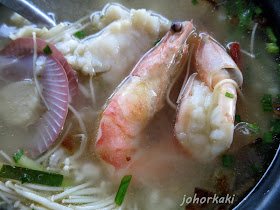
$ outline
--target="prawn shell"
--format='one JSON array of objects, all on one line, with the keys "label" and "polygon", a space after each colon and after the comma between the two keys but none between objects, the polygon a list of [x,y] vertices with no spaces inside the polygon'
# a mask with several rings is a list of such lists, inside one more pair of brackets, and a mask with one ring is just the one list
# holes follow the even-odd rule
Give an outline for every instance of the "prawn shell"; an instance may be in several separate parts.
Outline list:
[{"label": "prawn shell", "polygon": [[204,81],[207,86],[212,90],[214,89],[212,81],[214,74],[223,69],[227,70],[230,74],[231,79],[233,79],[237,83],[239,87],[243,85],[243,76],[241,72],[236,64],[233,60],[227,53],[213,38],[206,34],[200,34],[200,38],[197,45],[195,56],[195,67],[202,81]]},{"label": "prawn shell", "polygon": [[115,167],[115,169],[123,169],[132,164],[136,155],[141,149],[141,145],[144,140],[142,133],[153,117],[163,106],[166,93],[170,83],[182,69],[186,61],[189,45],[185,42],[193,31],[193,23],[186,21],[182,23],[182,30],[174,32],[172,28],[156,46],[146,53],[135,66],[129,76],[125,79],[107,102],[106,107],[101,117],[99,125],[95,147],[95,153],[99,155],[102,159]]}]

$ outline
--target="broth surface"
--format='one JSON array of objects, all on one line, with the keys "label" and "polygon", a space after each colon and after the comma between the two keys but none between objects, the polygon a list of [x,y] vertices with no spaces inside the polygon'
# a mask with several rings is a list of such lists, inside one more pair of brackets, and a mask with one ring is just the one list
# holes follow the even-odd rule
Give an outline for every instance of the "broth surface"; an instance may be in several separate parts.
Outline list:
[{"label": "broth surface", "polygon": [[[81,65],[71,63],[78,76],[80,94],[76,104],[72,104],[85,125],[86,134],[74,111],[69,111],[65,125],[58,139],[44,154],[35,161],[50,171],[63,174],[73,186],[83,186],[71,195],[55,199],[52,195],[59,195],[64,189],[49,191],[35,188],[32,184],[23,184],[20,189],[27,189],[49,199],[54,203],[64,206],[73,207],[77,203],[71,203],[71,196],[85,196],[76,198],[83,199],[89,194],[94,204],[94,197],[108,204],[100,207],[117,208],[114,199],[122,176],[128,173],[132,174],[133,178],[123,205],[124,209],[184,209],[184,205],[180,206],[184,197],[193,196],[195,188],[199,188],[217,192],[217,180],[225,174],[230,177],[239,171],[238,166],[233,170],[222,167],[221,156],[206,164],[198,163],[183,155],[178,154],[173,143],[176,112],[166,104],[155,116],[148,126],[143,132],[141,138],[143,138],[140,155],[134,161],[129,171],[122,171],[115,173],[113,168],[105,164],[103,160],[93,153],[91,145],[95,143],[100,115],[104,109],[104,105],[108,99],[142,56],[166,33],[170,26],[170,21],[179,20],[193,20],[198,32],[207,32],[225,47],[230,42],[239,42],[242,50],[250,51],[251,32],[240,34],[234,32],[235,28],[227,22],[223,6],[216,10],[210,5],[203,1],[199,1],[199,5],[193,6],[190,1],[179,0],[172,2],[165,0],[160,2],[150,1],[117,1],[126,7],[138,9],[145,8],[161,15],[156,17],[163,21],[155,29],[150,29],[146,34],[141,30],[127,31],[136,37],[131,39],[123,52],[114,54],[111,47],[115,42],[111,38],[108,49],[112,59],[106,63],[104,58],[100,58],[105,64],[98,67],[103,72],[90,76],[82,69]],[[264,112],[260,101],[264,94],[271,94],[274,98],[279,92],[279,79],[276,71],[271,70],[278,68],[274,56],[266,52],[264,43],[265,35],[262,30],[257,30],[255,38],[254,59],[242,53],[244,83],[242,89],[245,98],[238,97],[236,113],[240,115],[243,121],[257,125],[261,131],[256,135],[245,135],[244,132],[235,131],[232,145],[228,152],[242,156],[238,152],[242,146],[251,143],[270,129],[270,122],[279,118],[271,112]],[[34,1],[40,8],[54,13],[57,22],[67,21],[73,23],[88,14],[101,10],[109,1],[67,1],[59,0],[57,1]],[[16,128],[7,129],[5,122],[0,118],[0,148],[11,157],[19,149],[16,140],[12,146],[9,142],[10,139],[17,139],[21,134]],[[42,205],[35,202],[28,201],[21,195],[15,195],[21,198],[20,203],[15,203],[12,196],[12,205],[20,209],[21,205],[35,209]],[[97,19],[102,23],[100,28],[84,28],[91,33],[98,33],[98,31],[108,29],[108,25],[113,23],[108,14],[108,22]],[[0,180],[0,186],[16,190],[20,182],[14,181],[8,183]],[[244,196],[241,186],[239,191],[233,188],[227,192],[231,195],[236,194],[236,198]],[[180,78],[172,91],[178,94],[184,78]],[[2,8],[0,9],[7,13],[1,22],[14,25],[7,17],[11,14]],[[0,37],[0,50],[10,41],[5,38]],[[90,189],[95,188],[97,193],[86,194],[82,189]],[[56,41],[57,49],[65,50],[62,41]],[[95,47],[105,47],[106,43],[97,42]],[[72,57],[66,50],[64,54],[69,61]],[[129,38],[122,34],[118,41]],[[137,39],[141,39],[141,46],[135,43]],[[28,135],[22,137],[23,141],[28,141]],[[0,199],[0,206],[7,207]],[[56,36],[50,34],[49,40]],[[6,161],[0,156],[0,162]],[[81,202],[76,205],[85,205]],[[126,45],[123,41],[121,47]],[[255,158],[257,162],[260,155]],[[91,21],[86,20],[84,24]],[[56,147],[59,142],[61,146]]]}]

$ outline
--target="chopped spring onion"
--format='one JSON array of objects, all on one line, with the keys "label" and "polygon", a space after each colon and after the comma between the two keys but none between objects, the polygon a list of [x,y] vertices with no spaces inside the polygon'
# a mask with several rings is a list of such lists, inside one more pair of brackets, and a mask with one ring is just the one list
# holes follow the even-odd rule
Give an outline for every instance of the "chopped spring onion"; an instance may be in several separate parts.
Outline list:
[{"label": "chopped spring onion", "polygon": [[81,39],[85,37],[86,35],[85,31],[78,31],[74,34],[77,38]]},{"label": "chopped spring onion", "polygon": [[17,180],[21,181],[23,183],[27,182],[32,183],[40,184],[49,186],[53,186],[57,187],[61,186],[63,179],[63,175],[52,173],[35,170],[15,166],[7,165],[3,165],[0,172],[0,176],[1,178],[5,178]]},{"label": "chopped spring onion", "polygon": [[255,7],[255,11],[254,9],[255,14],[260,15],[262,13],[262,9],[259,7]]},{"label": "chopped spring onion", "polygon": [[251,171],[253,175],[257,174],[263,171],[263,166],[259,163],[254,163],[250,165],[250,171]]},{"label": "chopped spring onion", "polygon": [[154,47],[155,46],[162,40],[160,39],[158,40],[154,43]]},{"label": "chopped spring onion", "polygon": [[249,26],[251,22],[253,16],[253,12],[251,8],[247,9],[246,11],[240,15],[238,15],[240,21],[239,23],[239,27],[242,29],[247,29]]},{"label": "chopped spring onion", "polygon": [[270,94],[264,94],[264,95],[261,100],[262,103],[265,104],[271,104],[272,102],[272,95]]},{"label": "chopped spring onion", "polygon": [[48,55],[52,54],[52,50],[50,48],[48,44],[47,44],[45,48],[43,49],[44,53]]},{"label": "chopped spring onion", "polygon": [[268,37],[272,43],[276,43],[277,41],[277,40],[276,36],[275,36],[273,31],[271,27],[267,27],[266,30],[266,34],[267,32]]},{"label": "chopped spring onion", "polygon": [[121,205],[123,201],[128,188],[130,182],[132,177],[132,175],[127,175],[123,177],[120,184],[118,191],[115,198],[115,203],[120,206],[121,206]]},{"label": "chopped spring onion", "polygon": [[18,163],[18,162],[21,158],[24,152],[22,149],[19,149],[13,156],[14,162],[17,163]]},{"label": "chopped spring onion", "polygon": [[198,3],[198,0],[192,0],[192,4],[195,5],[199,4]]},{"label": "chopped spring onion", "polygon": [[16,164],[16,166],[27,168],[35,170],[39,170],[43,171],[45,170],[43,166],[39,163],[29,158],[24,155],[23,154]]},{"label": "chopped spring onion", "polygon": [[235,125],[235,131],[237,131],[245,135],[255,135],[259,134],[260,128],[258,126],[245,122],[240,122]]},{"label": "chopped spring onion", "polygon": [[240,115],[236,114],[235,117],[235,123],[237,123],[241,122],[241,118]]},{"label": "chopped spring onion", "polygon": [[275,53],[275,54],[279,53],[279,46],[278,48],[277,44],[273,43],[266,43],[266,48],[269,53]]},{"label": "chopped spring onion", "polygon": [[236,7],[234,8],[238,11],[236,11],[239,17],[240,16],[245,12],[244,6],[244,4],[243,0],[235,0],[235,1],[233,0],[231,4],[233,4],[230,6]]},{"label": "chopped spring onion", "polygon": [[273,137],[272,133],[264,133],[264,143],[272,143],[273,141]]},{"label": "chopped spring onion", "polygon": [[271,131],[273,134],[280,134],[280,120],[276,120],[271,123],[272,124]]},{"label": "chopped spring onion", "polygon": [[231,93],[227,92],[226,91],[225,96],[230,98],[234,98],[234,95]]},{"label": "chopped spring onion", "polygon": [[260,128],[258,126],[253,124],[247,123],[247,125],[255,131],[258,132],[260,131]]},{"label": "chopped spring onion", "polygon": [[266,111],[273,111],[273,108],[271,104],[263,104],[263,110]]},{"label": "chopped spring onion", "polygon": [[234,165],[234,156],[233,155],[225,154],[222,156],[222,163],[224,167],[233,167]]},{"label": "chopped spring onion", "polygon": [[263,103],[263,110],[266,111],[271,111],[273,110],[272,103],[272,95],[270,94],[264,94],[263,98],[262,96],[261,102]]}]

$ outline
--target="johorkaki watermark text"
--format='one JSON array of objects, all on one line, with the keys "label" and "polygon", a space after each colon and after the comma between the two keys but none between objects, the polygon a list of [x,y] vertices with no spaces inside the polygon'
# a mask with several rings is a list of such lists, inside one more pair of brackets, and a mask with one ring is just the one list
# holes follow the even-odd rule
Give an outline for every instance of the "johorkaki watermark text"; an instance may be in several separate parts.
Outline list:
[{"label": "johorkaki watermark text", "polygon": [[226,196],[219,196],[216,194],[215,194],[212,196],[198,197],[196,193],[195,193],[193,197],[186,197],[186,195],[185,194],[182,201],[183,202],[179,205],[182,206],[185,204],[192,204],[190,203],[197,204],[202,204],[200,205],[207,204],[211,204],[209,203],[216,204],[233,204],[235,196],[236,195],[231,195],[227,194]]}]

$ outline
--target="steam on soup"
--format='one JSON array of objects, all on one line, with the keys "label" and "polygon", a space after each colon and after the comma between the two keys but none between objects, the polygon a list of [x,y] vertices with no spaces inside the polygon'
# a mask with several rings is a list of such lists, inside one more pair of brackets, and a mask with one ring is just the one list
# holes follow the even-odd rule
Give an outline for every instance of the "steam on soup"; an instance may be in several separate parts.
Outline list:
[{"label": "steam on soup", "polygon": [[[0,206],[4,208],[30,209],[132,209],[174,209],[193,208],[197,204],[188,204],[191,197],[212,198],[210,209],[220,204],[232,205],[240,199],[256,182],[269,163],[271,157],[267,155],[278,142],[279,122],[276,114],[278,105],[276,98],[279,90],[276,72],[269,70],[277,67],[273,55],[264,51],[263,32],[251,18],[246,26],[252,29],[248,34],[244,32],[244,22],[240,30],[244,33],[233,32],[237,27],[228,26],[223,6],[209,15],[209,20],[201,18],[203,11],[208,11],[212,6],[202,2],[195,6],[185,2],[182,11],[188,11],[194,16],[179,14],[181,21],[170,22],[175,18],[170,14],[165,14],[170,20],[156,13],[142,9],[130,9],[118,4],[108,4],[101,10],[72,23],[61,23],[50,29],[36,27],[15,13],[8,24],[18,26],[11,31],[9,44],[3,39],[0,55],[0,132],[1,136],[0,167]],[[278,52],[272,31],[268,28],[271,43],[267,45],[269,51]],[[219,204],[212,199],[218,195],[222,200]],[[201,11],[192,13],[192,9]],[[255,6],[255,14],[259,13]]]}]

